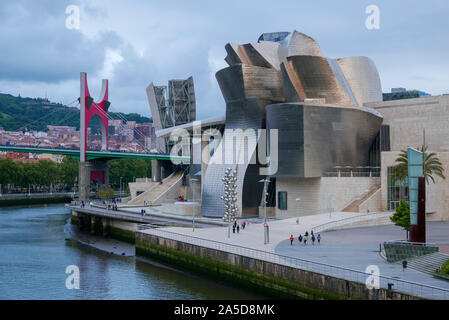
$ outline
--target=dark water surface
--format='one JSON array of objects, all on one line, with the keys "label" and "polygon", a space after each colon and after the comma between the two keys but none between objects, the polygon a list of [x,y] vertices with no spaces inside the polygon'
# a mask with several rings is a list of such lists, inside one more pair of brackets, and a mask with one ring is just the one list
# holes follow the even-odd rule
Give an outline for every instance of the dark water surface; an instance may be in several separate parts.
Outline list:
[{"label": "dark water surface", "polygon": [[[145,262],[133,256],[114,255],[74,240],[76,234],[68,223],[70,213],[63,205],[33,206],[0,208],[0,299],[256,299],[263,297],[185,272],[158,264]],[[78,266],[80,273],[80,289],[66,289],[66,267],[70,265]]]}]

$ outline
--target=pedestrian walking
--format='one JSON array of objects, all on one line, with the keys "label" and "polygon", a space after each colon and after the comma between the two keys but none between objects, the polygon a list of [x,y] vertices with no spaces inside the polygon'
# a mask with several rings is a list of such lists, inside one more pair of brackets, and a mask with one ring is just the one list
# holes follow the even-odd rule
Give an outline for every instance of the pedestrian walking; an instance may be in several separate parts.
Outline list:
[{"label": "pedestrian walking", "polygon": [[291,246],[293,244],[294,238],[292,234],[290,238]]},{"label": "pedestrian walking", "polygon": [[315,240],[315,236],[312,232],[311,237],[312,243],[314,246]]},{"label": "pedestrian walking", "polygon": [[233,233],[235,233],[236,227],[234,223],[233,228]]},{"label": "pedestrian walking", "polygon": [[305,233],[305,237],[308,237],[309,234],[307,230]]},{"label": "pedestrian walking", "polygon": [[237,224],[237,228],[235,229],[237,229],[237,233],[239,233],[240,228],[239,224]]},{"label": "pedestrian walking", "polygon": [[298,237],[299,244],[300,243],[302,243],[302,238],[303,240],[301,233]]},{"label": "pedestrian walking", "polygon": [[318,245],[319,244],[320,244],[321,237],[319,233],[317,236]]},{"label": "pedestrian walking", "polygon": [[246,226],[246,222],[245,220],[242,224],[242,229],[244,230]]},{"label": "pedestrian walking", "polygon": [[306,234],[303,239],[304,240],[304,244],[305,246],[307,242],[307,238],[308,238]]}]

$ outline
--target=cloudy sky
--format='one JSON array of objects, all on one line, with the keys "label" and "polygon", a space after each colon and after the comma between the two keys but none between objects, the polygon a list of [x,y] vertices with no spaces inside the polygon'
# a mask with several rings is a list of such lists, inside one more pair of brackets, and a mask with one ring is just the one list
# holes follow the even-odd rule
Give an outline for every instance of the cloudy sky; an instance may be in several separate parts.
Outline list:
[{"label": "cloudy sky", "polygon": [[[145,90],[150,82],[164,86],[169,79],[194,77],[199,119],[224,114],[224,102],[215,79],[215,72],[226,66],[224,45],[228,42],[244,43],[253,42],[264,32],[298,30],[311,36],[318,41],[325,55],[334,58],[348,56],[364,55],[372,58],[378,67],[384,92],[389,92],[391,87],[405,87],[409,89],[420,89],[435,95],[449,92],[449,3],[445,0],[410,1],[386,0],[314,1],[304,0],[221,0],[124,1],[100,0],[91,1],[62,0],[0,0],[0,92],[23,96],[44,97],[56,102],[69,103],[79,97],[79,72],[87,72],[91,94],[98,98],[102,77],[110,79],[111,111],[136,112],[150,116]],[[380,30],[368,30],[365,26],[366,15],[365,10],[368,5],[377,5],[380,10]],[[66,7],[73,4],[80,8],[80,30],[66,28]]]}]

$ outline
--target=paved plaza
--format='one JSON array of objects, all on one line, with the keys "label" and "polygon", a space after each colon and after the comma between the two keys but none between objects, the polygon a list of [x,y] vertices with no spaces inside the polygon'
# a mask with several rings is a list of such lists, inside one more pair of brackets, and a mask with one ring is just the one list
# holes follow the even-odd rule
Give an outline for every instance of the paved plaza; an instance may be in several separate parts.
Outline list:
[{"label": "paved plaza", "polygon": [[[305,231],[309,231],[315,226],[328,222],[357,216],[360,213],[342,213],[323,214],[301,217],[298,225],[295,218],[269,221],[270,233],[270,243],[264,246],[263,224],[261,219],[250,220],[245,230],[240,229],[240,233],[232,233],[229,239],[227,227],[217,227],[193,230],[189,228],[173,227],[161,228],[165,230],[196,237],[269,252],[284,256],[292,257],[322,264],[336,266],[364,272],[368,266],[373,265],[378,266],[381,276],[442,288],[449,290],[449,282],[431,276],[411,269],[403,269],[401,265],[388,263],[379,253],[379,245],[385,241],[405,239],[405,233],[401,228],[391,225],[355,228],[323,232],[321,234],[322,239],[320,244],[312,245],[309,238],[308,245],[300,244],[297,239],[300,232],[303,236]],[[429,222],[427,226],[428,242],[436,244],[444,249],[449,245],[449,222]],[[325,266],[307,268],[320,273],[320,268],[324,270]],[[292,246],[289,239],[292,233],[295,239]],[[327,270],[325,274],[339,276],[332,271]],[[444,298],[449,298],[446,292]],[[382,286],[387,286],[385,281]]]}]

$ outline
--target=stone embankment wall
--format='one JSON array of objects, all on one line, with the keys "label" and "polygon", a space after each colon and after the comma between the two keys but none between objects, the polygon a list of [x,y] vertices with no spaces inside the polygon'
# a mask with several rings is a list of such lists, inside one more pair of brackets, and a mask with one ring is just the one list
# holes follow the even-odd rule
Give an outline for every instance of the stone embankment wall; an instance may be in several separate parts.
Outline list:
[{"label": "stone embankment wall", "polygon": [[218,250],[199,246],[175,240],[164,238],[146,233],[136,231],[136,254],[159,260],[187,269],[207,275],[215,279],[219,279],[234,283],[244,287],[256,289],[274,297],[284,297],[298,299],[382,299],[409,300],[418,298],[386,289],[370,290],[364,284],[299,269]]}]

